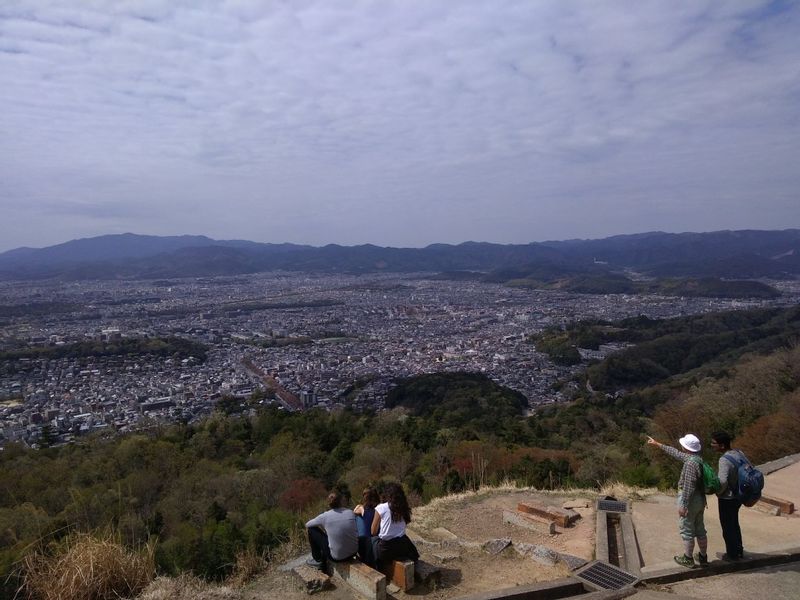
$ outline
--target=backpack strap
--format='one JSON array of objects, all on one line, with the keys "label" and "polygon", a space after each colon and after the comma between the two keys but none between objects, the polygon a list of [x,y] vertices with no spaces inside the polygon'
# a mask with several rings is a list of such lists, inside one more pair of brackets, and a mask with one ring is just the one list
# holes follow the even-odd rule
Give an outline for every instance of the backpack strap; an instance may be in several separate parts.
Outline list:
[{"label": "backpack strap", "polygon": [[749,462],[742,452],[737,450],[738,455],[734,455],[727,453],[723,454],[722,458],[726,459],[734,465],[737,469],[749,463]]},{"label": "backpack strap", "polygon": [[723,457],[733,464],[736,468],[740,468],[744,466],[748,466],[752,469],[752,464],[746,456],[742,451],[737,449],[734,454],[724,453]]}]

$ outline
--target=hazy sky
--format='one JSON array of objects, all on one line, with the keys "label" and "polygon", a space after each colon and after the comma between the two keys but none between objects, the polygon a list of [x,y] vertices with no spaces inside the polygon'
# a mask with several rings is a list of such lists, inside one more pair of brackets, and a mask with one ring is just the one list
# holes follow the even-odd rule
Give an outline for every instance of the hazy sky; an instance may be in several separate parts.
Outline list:
[{"label": "hazy sky", "polygon": [[220,239],[407,246],[471,240],[513,243],[661,230],[776,229],[800,227],[800,3],[743,1],[395,0],[185,0],[1,0],[0,11],[0,251],[23,245],[37,247],[106,233],[203,234]]}]

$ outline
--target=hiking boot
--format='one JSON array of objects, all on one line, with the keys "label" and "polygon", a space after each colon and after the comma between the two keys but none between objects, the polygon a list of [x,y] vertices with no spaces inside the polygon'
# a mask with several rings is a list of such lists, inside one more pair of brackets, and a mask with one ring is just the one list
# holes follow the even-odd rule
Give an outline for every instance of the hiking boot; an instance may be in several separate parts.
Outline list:
[{"label": "hiking boot", "polygon": [[707,554],[698,553],[697,556],[697,563],[698,563],[700,567],[704,567],[708,566],[708,558]]},{"label": "hiking boot", "polygon": [[695,563],[692,557],[687,556],[685,555],[678,555],[674,556],[674,559],[677,564],[684,567],[691,568],[695,568]]}]

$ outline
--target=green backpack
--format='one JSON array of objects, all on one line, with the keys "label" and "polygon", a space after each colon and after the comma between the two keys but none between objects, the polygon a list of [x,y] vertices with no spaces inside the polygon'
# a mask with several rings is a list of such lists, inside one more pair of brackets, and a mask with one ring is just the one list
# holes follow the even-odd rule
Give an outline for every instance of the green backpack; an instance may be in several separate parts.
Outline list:
[{"label": "green backpack", "polygon": [[721,485],[716,471],[707,463],[699,457],[692,457],[701,467],[704,492],[706,495],[715,494],[719,492],[721,488]]}]

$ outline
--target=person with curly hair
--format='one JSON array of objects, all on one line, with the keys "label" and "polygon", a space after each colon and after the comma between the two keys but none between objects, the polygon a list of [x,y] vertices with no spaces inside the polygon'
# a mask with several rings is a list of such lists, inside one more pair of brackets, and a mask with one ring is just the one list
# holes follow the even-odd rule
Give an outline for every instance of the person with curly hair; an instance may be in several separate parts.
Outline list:
[{"label": "person with curly hair", "polygon": [[375,507],[375,513],[371,530],[373,535],[378,537],[376,548],[376,557],[378,565],[382,568],[387,567],[394,560],[411,560],[416,562],[419,558],[419,552],[406,534],[406,526],[411,520],[411,509],[404,491],[400,484],[393,482],[385,486],[381,498],[382,502]]}]

